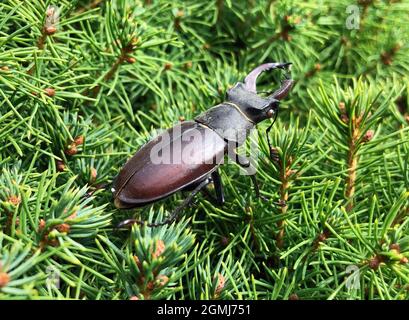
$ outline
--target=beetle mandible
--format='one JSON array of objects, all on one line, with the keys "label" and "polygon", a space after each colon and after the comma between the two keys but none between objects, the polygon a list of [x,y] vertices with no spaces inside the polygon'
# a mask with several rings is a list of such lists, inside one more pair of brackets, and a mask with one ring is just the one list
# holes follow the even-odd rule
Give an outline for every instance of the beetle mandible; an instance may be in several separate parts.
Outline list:
[{"label": "beetle mandible", "polygon": [[[289,92],[293,84],[288,75],[290,63],[267,63],[259,66],[253,70],[245,77],[244,82],[237,82],[235,86],[228,90],[226,100],[199,115],[192,121],[184,121],[161,134],[141,147],[133,157],[129,159],[119,173],[113,184],[114,205],[118,208],[127,209],[144,206],[168,197],[178,191],[185,190],[191,191],[188,197],[162,222],[147,224],[152,227],[168,224],[175,220],[179,212],[190,203],[194,196],[200,191],[206,191],[205,187],[213,181],[216,197],[216,202],[220,205],[224,203],[224,196],[218,168],[223,162],[224,155],[232,151],[229,147],[233,144],[236,148],[244,143],[250,130],[255,128],[256,124],[270,118],[276,119],[279,107],[279,103]],[[257,94],[256,85],[257,77],[263,72],[272,69],[281,69],[287,72],[280,88],[267,97],[262,97]],[[249,168],[251,164],[248,159],[238,155],[233,149],[233,160],[243,168]],[[129,219],[120,223],[118,227],[128,226],[135,223],[144,224],[144,222],[134,219]],[[255,175],[250,175],[254,186],[257,197],[261,197]],[[272,150],[269,138],[269,133],[274,122],[266,130],[269,149]],[[187,150],[188,157],[178,157],[174,154],[183,154]],[[157,162],[152,158],[160,156],[162,162]],[[192,139],[195,135],[201,139]]]}]

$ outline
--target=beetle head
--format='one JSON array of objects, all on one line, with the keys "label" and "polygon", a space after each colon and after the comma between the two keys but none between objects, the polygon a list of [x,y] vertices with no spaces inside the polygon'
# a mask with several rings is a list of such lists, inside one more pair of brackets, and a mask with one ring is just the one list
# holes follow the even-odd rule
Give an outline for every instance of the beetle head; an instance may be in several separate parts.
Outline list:
[{"label": "beetle head", "polygon": [[288,71],[289,67],[292,63],[267,63],[257,67],[248,74],[243,82],[239,82],[227,92],[227,101],[234,103],[239,106],[241,110],[249,119],[255,123],[257,123],[272,117],[277,113],[279,106],[279,101],[286,96],[292,87],[293,81],[287,75],[280,88],[267,97],[262,97],[257,94],[256,84],[257,78],[263,71],[274,69],[282,69]]}]

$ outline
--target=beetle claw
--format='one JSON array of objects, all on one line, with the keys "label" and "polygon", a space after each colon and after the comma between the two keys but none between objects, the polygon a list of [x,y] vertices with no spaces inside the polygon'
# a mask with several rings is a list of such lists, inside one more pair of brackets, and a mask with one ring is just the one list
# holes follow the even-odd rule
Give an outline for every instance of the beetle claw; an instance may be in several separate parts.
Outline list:
[{"label": "beetle claw", "polygon": [[267,63],[259,66],[252,70],[246,77],[244,81],[245,86],[246,90],[251,91],[249,92],[257,93],[256,84],[257,79],[260,74],[265,71],[273,69],[288,69],[288,67],[292,64],[290,63]]}]

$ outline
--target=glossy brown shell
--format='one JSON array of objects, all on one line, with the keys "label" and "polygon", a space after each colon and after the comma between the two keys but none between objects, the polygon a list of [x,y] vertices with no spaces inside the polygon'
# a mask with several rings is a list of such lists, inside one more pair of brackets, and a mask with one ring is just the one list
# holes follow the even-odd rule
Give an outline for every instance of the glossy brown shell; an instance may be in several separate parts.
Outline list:
[{"label": "glossy brown shell", "polygon": [[[224,155],[226,143],[217,133],[205,126],[192,121],[181,123],[158,136],[143,146],[133,157],[129,159],[120,172],[114,183],[114,194],[116,208],[130,208],[144,205],[166,197],[188,186],[205,178],[222,163]],[[166,160],[160,163],[159,159]]]}]

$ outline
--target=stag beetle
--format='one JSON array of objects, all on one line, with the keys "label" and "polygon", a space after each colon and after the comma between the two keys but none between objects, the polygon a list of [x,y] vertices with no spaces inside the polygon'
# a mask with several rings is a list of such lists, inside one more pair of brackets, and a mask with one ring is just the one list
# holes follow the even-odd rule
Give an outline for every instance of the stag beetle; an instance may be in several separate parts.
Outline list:
[{"label": "stag beetle", "polygon": [[[218,169],[231,144],[237,147],[243,144],[247,137],[249,130],[255,128],[256,124],[264,120],[275,117],[273,121],[266,131],[267,139],[270,150],[271,146],[268,135],[277,116],[279,107],[279,101],[287,95],[293,84],[288,74],[290,63],[267,63],[259,66],[249,73],[244,80],[227,91],[227,100],[197,116],[193,121],[184,121],[158,136],[140,148],[134,156],[128,160],[115,179],[112,190],[114,198],[114,203],[117,208],[126,209],[147,205],[167,197],[178,191],[191,191],[188,197],[162,222],[147,224],[152,227],[168,224],[175,220],[179,212],[190,203],[192,199],[200,190],[209,194],[205,188],[209,183],[213,182],[216,196],[216,203],[221,205],[224,201],[224,197],[221,180]],[[256,85],[257,77],[264,71],[278,68],[286,71],[285,77],[280,88],[267,97],[262,97],[257,94]],[[248,160],[234,151],[234,161],[244,168],[249,168],[251,164]],[[120,223],[118,227],[128,226],[135,223],[144,224],[144,222],[134,219],[129,219]],[[254,174],[250,176],[255,188],[256,195],[260,197],[259,188]],[[182,153],[187,150],[188,157],[178,158],[175,154]],[[162,160],[167,157],[168,161],[155,162],[154,155],[159,156]],[[194,136],[207,139],[190,139]]]}]

